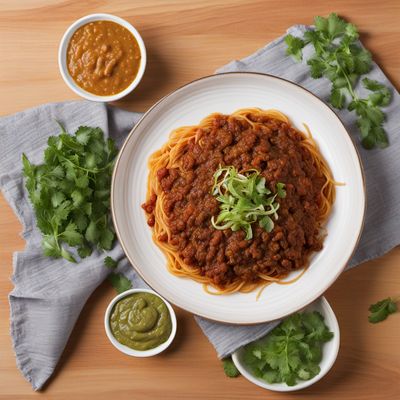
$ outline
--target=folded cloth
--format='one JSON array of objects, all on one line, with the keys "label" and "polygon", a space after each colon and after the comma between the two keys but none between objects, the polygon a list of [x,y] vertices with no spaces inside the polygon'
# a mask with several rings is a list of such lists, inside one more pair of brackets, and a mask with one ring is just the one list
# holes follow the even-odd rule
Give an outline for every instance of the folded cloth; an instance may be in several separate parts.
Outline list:
[{"label": "folded cloth", "polygon": [[[71,134],[81,125],[100,127],[108,137],[111,131],[111,136],[121,145],[125,137],[141,115],[112,108],[107,109],[104,104],[78,101],[55,104],[48,104],[0,119],[0,186],[5,197],[23,225],[22,235],[26,242],[25,250],[14,253],[13,264],[14,268],[12,280],[15,287],[9,296],[11,333],[18,366],[24,376],[32,385],[35,390],[40,389],[53,372],[81,310],[86,301],[93,291],[105,278],[110,271],[103,266],[104,253],[96,251],[89,257],[81,261],[79,265],[74,265],[63,259],[53,259],[44,257],[41,247],[41,235],[36,226],[35,217],[24,184],[21,167],[21,156],[24,151],[32,163],[37,164],[43,162],[43,151],[46,146],[48,137],[59,132],[56,121],[60,121]],[[117,260],[123,257],[122,249],[117,244],[109,254]]]},{"label": "folded cloth", "polygon": [[[79,125],[98,126],[120,145],[131,128],[140,119],[140,114],[124,111],[96,103],[78,101],[55,104],[49,104],[0,119],[0,186],[4,195],[23,225],[22,237],[27,241],[24,251],[15,253],[13,262],[14,270],[12,279],[15,287],[9,296],[10,308],[11,333],[18,366],[24,376],[36,390],[40,389],[52,374],[80,312],[87,299],[96,287],[102,282],[109,272],[103,265],[104,254],[97,251],[82,261],[77,267],[62,259],[49,259],[42,255],[40,233],[36,227],[34,215],[25,189],[21,171],[21,155],[23,151],[34,164],[41,162],[48,137],[57,133],[56,120],[60,121],[69,132],[74,132]],[[400,159],[397,155],[400,151],[400,116],[394,111],[399,109],[400,95],[375,63],[369,77],[392,87],[393,101],[385,111],[388,117],[385,126],[391,145],[385,150],[365,150],[359,146],[355,116],[345,110],[339,111],[339,115],[353,137],[360,152],[366,175],[368,205],[364,230],[358,248],[350,262],[349,267],[382,255],[400,243],[400,204],[396,201],[400,194]],[[285,55],[285,45],[281,37],[249,57],[229,64],[216,72],[241,71],[263,72],[283,77],[304,86],[322,99],[328,99],[330,87],[324,79],[314,80],[309,76],[308,65],[296,63]],[[278,322],[248,326],[232,326],[194,317],[217,351],[218,357],[223,358],[241,346],[267,334]],[[117,244],[110,253],[113,258],[122,260],[118,268],[132,280],[134,287],[147,287],[124,257],[121,247]],[[294,26],[288,30],[294,35],[299,35],[307,28],[303,26]]]}]

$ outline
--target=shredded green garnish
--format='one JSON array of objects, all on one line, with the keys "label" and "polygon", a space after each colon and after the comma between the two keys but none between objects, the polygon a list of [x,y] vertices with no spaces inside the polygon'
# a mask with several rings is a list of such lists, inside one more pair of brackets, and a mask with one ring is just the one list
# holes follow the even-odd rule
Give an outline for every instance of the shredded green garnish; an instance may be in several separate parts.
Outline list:
[{"label": "shredded green garnish", "polygon": [[259,171],[252,169],[239,173],[235,167],[231,166],[221,167],[214,173],[214,184],[212,189],[212,193],[216,198],[220,204],[220,212],[217,218],[213,216],[211,220],[212,225],[215,229],[222,230],[230,228],[233,232],[242,229],[246,234],[245,240],[249,240],[253,237],[252,224],[258,221],[260,226],[268,232],[271,232],[274,227],[274,223],[271,217],[277,220],[278,216],[279,203],[275,201],[277,196],[283,198],[286,196],[285,185],[279,182],[276,186],[276,192],[274,195],[266,186],[266,179],[260,175]]}]

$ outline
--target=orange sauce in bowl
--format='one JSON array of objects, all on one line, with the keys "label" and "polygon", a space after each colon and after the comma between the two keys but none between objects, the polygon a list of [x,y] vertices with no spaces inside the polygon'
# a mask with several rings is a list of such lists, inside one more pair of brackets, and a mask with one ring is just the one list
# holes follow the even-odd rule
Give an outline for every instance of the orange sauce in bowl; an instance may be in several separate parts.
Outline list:
[{"label": "orange sauce in bowl", "polygon": [[68,45],[67,52],[67,64],[68,72],[78,86],[90,93],[101,96],[107,96],[119,93],[128,87],[134,80],[139,70],[141,59],[141,54],[139,46],[136,39],[130,31],[121,25],[111,21],[95,21],[84,25],[77,29],[72,36]]}]

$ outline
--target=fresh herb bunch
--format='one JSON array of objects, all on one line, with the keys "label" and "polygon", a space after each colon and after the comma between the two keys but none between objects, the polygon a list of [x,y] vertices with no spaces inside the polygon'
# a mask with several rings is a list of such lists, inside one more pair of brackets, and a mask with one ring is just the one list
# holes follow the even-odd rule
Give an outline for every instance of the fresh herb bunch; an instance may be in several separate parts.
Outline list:
[{"label": "fresh herb bunch", "polygon": [[268,232],[271,232],[274,227],[274,222],[270,216],[273,216],[277,221],[278,215],[279,203],[275,201],[277,196],[283,199],[286,195],[285,186],[283,183],[277,183],[276,188],[276,192],[274,195],[266,186],[266,179],[256,170],[250,170],[240,173],[232,166],[221,167],[214,173],[214,184],[212,189],[212,193],[216,198],[220,204],[220,212],[217,218],[212,217],[211,220],[212,225],[215,229],[222,230],[230,228],[233,232],[241,229],[246,232],[246,240],[252,239],[253,235],[251,224],[258,221],[260,226]]},{"label": "fresh herb bunch", "polygon": [[251,370],[255,375],[269,383],[279,383],[284,382],[289,386],[295,386],[298,380],[308,380],[317,375],[320,371],[319,363],[322,359],[322,347],[324,343],[332,339],[333,334],[325,324],[323,316],[319,313],[315,311],[293,314],[282,322],[279,326],[275,328],[264,338],[245,346],[245,351],[243,361]]},{"label": "fresh herb bunch", "polygon": [[383,148],[388,146],[388,138],[382,126],[386,116],[381,109],[389,104],[391,100],[391,92],[387,87],[377,81],[366,78],[362,79],[363,87],[371,92],[366,98],[360,98],[355,89],[360,77],[371,70],[371,54],[359,45],[358,41],[359,37],[356,26],[341,19],[333,12],[327,19],[319,16],[315,17],[315,29],[305,32],[303,38],[288,35],[284,38],[287,45],[287,54],[292,56],[299,62],[302,58],[302,48],[309,43],[314,47],[314,55],[306,61],[310,68],[311,76],[316,79],[326,76],[332,83],[330,102],[335,108],[342,109],[346,107],[349,111],[353,111],[358,115],[357,123],[361,136],[361,142],[364,148],[370,149],[376,146]]},{"label": "fresh herb bunch", "polygon": [[370,323],[376,323],[380,322],[384,320],[391,314],[396,312],[397,308],[396,299],[389,297],[374,304],[370,305],[369,309],[370,313],[368,319]]},{"label": "fresh herb bunch", "polygon": [[43,235],[42,244],[44,255],[57,258],[63,257],[71,262],[76,262],[76,258],[66,246],[76,247],[78,255],[83,258],[91,254],[94,246],[106,250],[111,250],[115,235],[113,230],[109,211],[110,207],[110,190],[111,176],[115,157],[118,151],[112,139],[105,141],[102,129],[81,126],[73,135],[69,135],[60,124],[62,130],[60,136],[51,136],[48,140],[48,146],[44,152],[44,163],[40,165],[31,164],[25,154],[22,155],[23,167],[23,173],[26,179],[25,185],[35,212],[37,225]]}]

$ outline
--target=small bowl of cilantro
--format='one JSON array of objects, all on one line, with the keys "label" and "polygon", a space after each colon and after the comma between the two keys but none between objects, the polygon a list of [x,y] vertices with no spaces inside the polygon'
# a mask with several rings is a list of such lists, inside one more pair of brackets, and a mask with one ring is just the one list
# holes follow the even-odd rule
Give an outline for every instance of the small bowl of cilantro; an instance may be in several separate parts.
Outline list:
[{"label": "small bowl of cilantro", "polygon": [[327,300],[322,297],[303,310],[289,316],[264,337],[241,348],[232,355],[232,360],[239,371],[246,379],[263,388],[275,391],[293,391],[305,388],[320,380],[332,367],[338,354],[340,339],[339,326],[335,315]]}]

